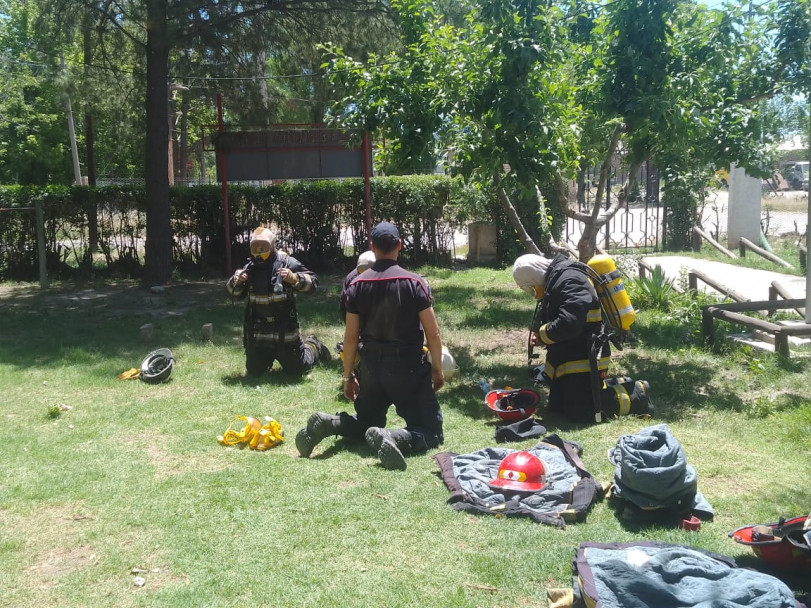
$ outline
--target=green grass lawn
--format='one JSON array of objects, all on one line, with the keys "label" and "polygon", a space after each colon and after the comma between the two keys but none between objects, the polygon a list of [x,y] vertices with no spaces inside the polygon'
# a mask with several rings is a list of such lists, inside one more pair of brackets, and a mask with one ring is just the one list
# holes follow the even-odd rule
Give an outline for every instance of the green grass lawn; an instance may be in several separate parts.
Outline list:
[{"label": "green grass lawn", "polygon": [[[431,454],[409,458],[407,472],[384,471],[368,448],[328,438],[306,460],[299,458],[292,438],[313,410],[333,412],[352,407],[340,395],[340,366],[334,361],[296,382],[275,371],[262,381],[246,380],[241,342],[242,304],[229,302],[220,283],[182,283],[156,295],[127,283],[101,287],[63,286],[41,292],[32,284],[0,287],[0,463],[0,606],[138,606],[467,607],[546,606],[545,588],[571,586],[571,560],[580,541],[656,540],[693,546],[736,557],[743,565],[757,565],[750,550],[727,537],[734,528],[811,510],[811,360],[802,354],[788,361],[725,345],[711,353],[701,347],[698,308],[679,305],[667,312],[641,311],[634,329],[639,342],[615,354],[612,372],[650,381],[657,420],[623,419],[581,428],[539,412],[550,431],[583,444],[583,462],[600,482],[611,482],[614,471],[605,454],[620,436],[666,421],[698,472],[698,487],[717,512],[697,533],[659,527],[629,528],[606,501],[595,504],[586,521],[560,530],[519,519],[467,515],[453,510]],[[443,336],[462,372],[438,393],[445,417],[445,451],[465,453],[492,445],[497,420],[484,406],[478,380],[484,379],[496,386],[527,387],[526,332],[535,303],[514,286],[509,269],[446,270],[422,268],[434,291]],[[342,277],[327,275],[318,294],[298,298],[303,328],[332,346],[343,337],[337,302]],[[288,441],[265,453],[220,446],[216,440],[236,415],[270,415],[282,423]],[[155,386],[117,378],[159,345],[171,348],[178,360],[169,383]],[[810,590],[802,577],[785,578],[800,596]],[[154,342],[140,342],[139,327],[154,324]],[[200,339],[204,322],[215,326],[211,343]],[[532,447],[532,440],[509,447]]]}]

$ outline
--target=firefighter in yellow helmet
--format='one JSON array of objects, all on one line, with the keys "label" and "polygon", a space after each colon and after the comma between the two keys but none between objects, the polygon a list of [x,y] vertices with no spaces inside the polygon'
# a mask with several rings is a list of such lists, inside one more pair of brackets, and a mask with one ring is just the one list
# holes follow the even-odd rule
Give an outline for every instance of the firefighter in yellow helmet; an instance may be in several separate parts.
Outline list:
[{"label": "firefighter in yellow helmet", "polygon": [[276,248],[276,236],[270,229],[260,226],[253,231],[250,238],[251,257],[245,266],[236,270],[226,283],[226,290],[234,299],[246,299],[243,339],[246,357],[246,371],[249,376],[256,376],[268,371],[275,361],[279,361],[284,371],[299,375],[303,374],[320,361],[328,361],[332,358],[328,349],[314,336],[301,337],[296,305],[296,295],[300,293],[313,293],[318,287],[318,277],[295,258]]}]

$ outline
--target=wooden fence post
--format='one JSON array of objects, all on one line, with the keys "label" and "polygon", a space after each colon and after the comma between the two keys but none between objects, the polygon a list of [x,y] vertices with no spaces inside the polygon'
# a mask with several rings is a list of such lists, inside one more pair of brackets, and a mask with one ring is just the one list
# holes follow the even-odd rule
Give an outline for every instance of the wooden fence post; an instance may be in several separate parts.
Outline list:
[{"label": "wooden fence post", "polygon": [[774,335],[774,341],[775,351],[780,355],[787,359],[790,358],[789,338],[788,334],[781,331],[777,331]]},{"label": "wooden fence post", "polygon": [[711,307],[704,307],[702,310],[702,332],[705,344],[710,345],[714,345],[714,322]]},{"label": "wooden fence post", "polygon": [[44,212],[41,201],[37,200],[35,204],[37,238],[37,242],[39,265],[40,287],[43,289],[47,288],[49,284],[47,273],[46,256],[45,229],[44,222]]}]

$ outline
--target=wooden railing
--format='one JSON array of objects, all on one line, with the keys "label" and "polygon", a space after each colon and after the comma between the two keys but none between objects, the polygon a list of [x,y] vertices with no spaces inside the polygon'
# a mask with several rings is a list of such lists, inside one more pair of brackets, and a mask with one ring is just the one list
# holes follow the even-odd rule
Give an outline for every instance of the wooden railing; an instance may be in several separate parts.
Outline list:
[{"label": "wooden railing", "polygon": [[774,254],[756,245],[744,237],[740,237],[739,242],[739,250],[741,257],[745,257],[746,250],[749,250],[767,259],[790,269],[794,269],[793,265]]},{"label": "wooden railing", "polygon": [[[792,296],[784,286],[777,281],[773,281],[769,288],[769,300],[774,301],[778,300],[778,296],[785,300],[789,300],[793,299]],[[803,318],[805,318],[805,308],[798,308],[793,309]]]},{"label": "wooden railing", "polygon": [[723,295],[738,302],[745,302],[749,299],[732,289],[713,279],[697,269],[693,269],[688,272],[688,285],[690,290],[698,291],[698,281],[699,279]]},{"label": "wooden railing", "polygon": [[753,330],[758,330],[770,334],[774,340],[775,352],[786,358],[790,357],[789,336],[804,337],[811,337],[811,324],[804,323],[789,326],[751,317],[741,313],[765,310],[770,311],[800,307],[805,304],[805,299],[788,299],[786,300],[739,302],[706,306],[702,307],[702,332],[705,343],[711,345],[715,342],[714,329],[714,320],[719,319],[745,326]]}]

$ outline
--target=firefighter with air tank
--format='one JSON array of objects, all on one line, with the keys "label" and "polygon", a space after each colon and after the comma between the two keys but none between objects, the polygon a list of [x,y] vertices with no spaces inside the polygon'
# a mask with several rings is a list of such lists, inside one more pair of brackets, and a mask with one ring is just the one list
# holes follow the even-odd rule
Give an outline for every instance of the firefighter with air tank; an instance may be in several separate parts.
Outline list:
[{"label": "firefighter with air tank", "polygon": [[[649,385],[644,381],[635,381],[626,377],[606,378],[610,360],[610,326],[631,326],[633,312],[613,263],[608,256],[596,256],[587,265],[560,255],[551,260],[540,255],[528,254],[515,259],[513,276],[517,285],[536,299],[537,305],[530,328],[530,347],[541,346],[546,350],[545,364],[534,369],[534,380],[549,385],[549,407],[577,423],[587,423],[623,415],[652,415],[653,409],[648,393]],[[605,285],[604,303],[602,308],[594,283]],[[603,308],[612,318],[604,319]]]}]

